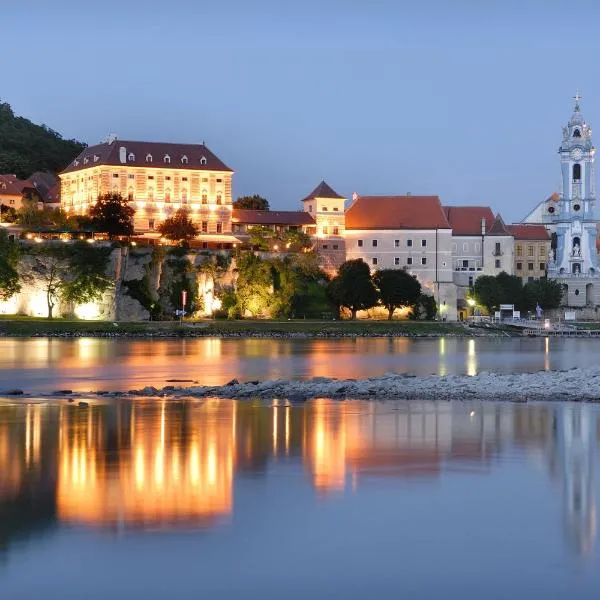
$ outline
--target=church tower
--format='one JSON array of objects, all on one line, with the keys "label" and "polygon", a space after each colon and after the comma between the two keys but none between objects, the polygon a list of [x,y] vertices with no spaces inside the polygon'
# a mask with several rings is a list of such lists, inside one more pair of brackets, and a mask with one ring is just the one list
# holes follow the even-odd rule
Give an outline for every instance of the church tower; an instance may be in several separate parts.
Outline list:
[{"label": "church tower", "polygon": [[600,289],[594,290],[594,282],[599,273],[598,256],[596,248],[595,185],[594,163],[595,151],[592,141],[592,130],[583,118],[580,108],[581,96],[577,93],[574,98],[575,102],[574,111],[567,125],[563,129],[563,139],[559,149],[562,177],[562,193],[547,203],[544,220],[553,232],[554,237],[548,269],[548,276],[562,281],[567,287],[568,296],[564,299],[569,306],[583,306],[597,303],[595,296],[600,293]]}]

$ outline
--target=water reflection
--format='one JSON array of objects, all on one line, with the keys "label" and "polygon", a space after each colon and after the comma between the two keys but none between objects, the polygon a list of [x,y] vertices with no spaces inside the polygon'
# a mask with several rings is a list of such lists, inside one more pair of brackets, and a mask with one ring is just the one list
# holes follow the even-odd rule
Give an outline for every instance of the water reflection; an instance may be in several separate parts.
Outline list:
[{"label": "water reflection", "polygon": [[123,530],[205,527],[229,521],[234,509],[235,477],[249,471],[261,477],[269,477],[269,462],[303,463],[308,481],[319,497],[359,490],[377,480],[398,481],[458,475],[491,476],[511,457],[523,451],[545,463],[562,501],[562,519],[567,545],[579,555],[592,551],[596,535],[595,462],[600,425],[600,411],[593,405],[521,405],[498,403],[475,404],[422,402],[401,403],[337,402],[321,399],[298,406],[281,401],[271,406],[222,400],[199,402],[139,402],[87,407],[0,406],[0,540],[23,536],[41,526],[64,523]]}]

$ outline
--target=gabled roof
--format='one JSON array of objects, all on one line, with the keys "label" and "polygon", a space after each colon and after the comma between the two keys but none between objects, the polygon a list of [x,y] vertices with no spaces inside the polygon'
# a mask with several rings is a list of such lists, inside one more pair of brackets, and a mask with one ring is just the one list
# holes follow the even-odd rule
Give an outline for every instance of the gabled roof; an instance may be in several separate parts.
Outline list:
[{"label": "gabled roof", "polygon": [[450,225],[444,213],[438,196],[414,196],[358,196],[352,205],[346,212],[346,220],[345,229],[350,230],[373,229],[384,230],[407,229],[450,229]]},{"label": "gabled roof", "polygon": [[548,231],[543,225],[533,224],[510,224],[505,227],[516,240],[549,241],[550,237]]},{"label": "gabled roof", "polygon": [[309,213],[304,211],[268,211],[240,209],[232,209],[232,222],[253,225],[310,225],[316,223]]},{"label": "gabled roof", "polygon": [[30,181],[38,192],[44,202],[48,201],[47,197],[51,189],[55,187],[58,183],[58,179],[54,174],[41,171],[39,171],[32,174],[29,178]]},{"label": "gabled roof", "polygon": [[344,197],[338,194],[323,180],[311,193],[302,200],[302,202],[312,200],[315,198],[340,199],[344,199]]},{"label": "gabled roof", "polygon": [[512,235],[507,229],[502,218],[499,212],[496,216],[494,221],[492,225],[486,233],[489,235],[509,236]]},{"label": "gabled roof", "polygon": [[20,180],[13,174],[0,174],[0,195],[22,195],[25,189],[35,189],[35,186],[28,180]]},{"label": "gabled roof", "polygon": [[460,235],[470,236],[481,235],[481,222],[484,218],[486,225],[486,233],[491,229],[495,219],[492,211],[489,207],[479,206],[444,206],[443,209],[453,231],[453,235],[462,236]]},{"label": "gabled roof", "polygon": [[[203,144],[187,144],[137,141],[114,140],[85,148],[61,173],[66,173],[100,165],[118,165],[152,168],[217,171],[231,172],[232,170],[227,166]],[[121,161],[122,155],[121,148],[124,148],[125,161]],[[149,154],[152,161],[146,161]],[[167,156],[168,162],[164,161]]]}]

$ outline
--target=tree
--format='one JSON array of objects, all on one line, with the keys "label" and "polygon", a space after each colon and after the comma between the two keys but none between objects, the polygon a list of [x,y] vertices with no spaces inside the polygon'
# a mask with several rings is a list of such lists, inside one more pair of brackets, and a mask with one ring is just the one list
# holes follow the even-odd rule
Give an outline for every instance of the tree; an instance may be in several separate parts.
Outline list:
[{"label": "tree", "polygon": [[505,304],[513,304],[517,310],[522,310],[523,306],[523,285],[521,277],[510,275],[503,271],[496,276],[496,279],[501,289],[500,303]]},{"label": "tree", "polygon": [[563,292],[560,282],[543,278],[526,283],[523,289],[526,309],[533,311],[538,304],[543,310],[558,308],[561,304]]},{"label": "tree", "polygon": [[239,313],[243,317],[246,311],[250,312],[254,317],[265,313],[268,309],[272,300],[273,285],[271,268],[270,264],[259,257],[250,252],[242,252],[237,257],[237,261],[238,277],[236,283],[236,295]]},{"label": "tree", "polygon": [[95,230],[106,233],[111,237],[120,236],[128,236],[134,234],[134,228],[133,219],[135,211],[123,197],[118,193],[110,193],[99,196],[95,205],[89,210],[89,214],[92,218],[92,225]]},{"label": "tree", "polygon": [[347,307],[351,312],[351,318],[355,320],[358,310],[365,310],[374,306],[377,301],[377,292],[373,283],[368,265],[361,259],[356,259],[347,261],[341,265],[337,276],[331,281],[329,290],[332,298],[339,306]]},{"label": "tree", "polygon": [[255,194],[251,196],[242,196],[237,198],[233,203],[233,208],[251,210],[260,210],[269,211],[269,202],[263,197],[257,194]]},{"label": "tree", "polygon": [[492,312],[501,303],[503,290],[496,277],[492,276],[482,276],[476,279],[473,290],[474,296],[478,304],[486,308],[488,312]]},{"label": "tree", "polygon": [[57,247],[43,246],[32,255],[33,263],[31,266],[31,272],[26,278],[40,283],[45,293],[48,310],[47,319],[53,319],[53,310],[61,295],[63,283],[69,272],[69,266],[66,253],[66,249],[61,246]]},{"label": "tree", "polygon": [[186,208],[179,208],[173,216],[168,218],[159,225],[157,229],[163,236],[171,240],[178,241],[186,241],[192,239],[198,235],[199,231],[198,226],[194,223],[190,217],[189,212]]},{"label": "tree", "polygon": [[19,250],[15,242],[10,240],[6,231],[0,228],[0,300],[6,300],[20,291],[19,275],[16,269],[19,255]]},{"label": "tree", "polygon": [[377,289],[380,302],[388,311],[388,319],[392,320],[393,314],[396,308],[407,306],[414,306],[419,299],[421,292],[421,286],[416,278],[403,269],[384,269],[376,272],[373,276],[373,281]]}]

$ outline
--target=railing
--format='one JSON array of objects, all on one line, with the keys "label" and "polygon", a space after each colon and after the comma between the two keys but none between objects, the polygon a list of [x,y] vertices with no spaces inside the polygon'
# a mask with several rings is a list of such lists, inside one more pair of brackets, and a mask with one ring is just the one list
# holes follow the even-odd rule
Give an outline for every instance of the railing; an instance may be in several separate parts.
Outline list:
[{"label": "railing", "polygon": [[572,278],[589,279],[593,279],[600,278],[600,273],[596,272],[592,273],[559,273],[548,270],[548,276],[553,279],[567,279]]},{"label": "railing", "polygon": [[505,253],[499,250],[497,252],[496,249],[493,253],[493,255],[494,257],[503,256],[504,254]]}]

